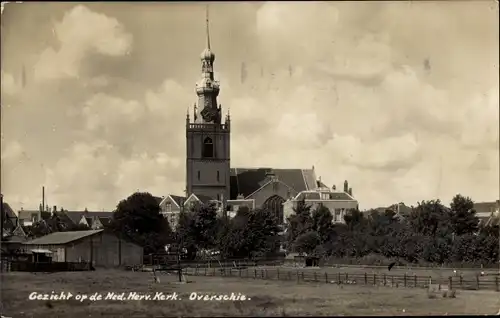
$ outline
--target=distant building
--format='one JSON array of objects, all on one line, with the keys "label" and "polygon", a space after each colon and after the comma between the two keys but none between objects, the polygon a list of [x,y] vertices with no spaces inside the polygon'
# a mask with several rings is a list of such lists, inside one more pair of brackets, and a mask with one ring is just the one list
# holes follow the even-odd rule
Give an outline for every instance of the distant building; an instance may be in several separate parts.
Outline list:
[{"label": "distant building", "polygon": [[128,265],[135,265],[142,264],[143,258],[143,248],[137,245],[104,230],[91,230],[87,231],[79,231],[57,232],[23,243],[23,251],[30,254],[33,250],[43,250],[51,254],[53,262],[90,262],[97,267],[114,267]]},{"label": "distant building", "polygon": [[478,202],[474,203],[474,209],[476,210],[476,214],[479,219],[480,224],[488,225],[493,224],[497,224],[500,217],[500,211],[499,213],[500,205],[500,199],[495,201],[487,202]]},{"label": "distant building", "polygon": [[3,210],[4,216],[2,225],[5,232],[10,232],[12,231],[19,226],[19,220],[13,210],[8,203],[4,202],[3,203]]},{"label": "distant building", "polygon": [[344,191],[340,192],[326,187],[322,187],[311,190],[302,191],[295,196],[284,203],[284,218],[283,222],[285,222],[288,217],[293,214],[295,209],[300,201],[304,200],[307,205],[311,206],[312,210],[321,205],[329,209],[333,217],[333,223],[344,223],[344,217],[347,212],[352,209],[358,209],[359,207],[358,201],[352,196],[352,189],[348,189],[347,180],[344,184]]},{"label": "distant building", "polygon": [[398,219],[402,221],[412,213],[413,209],[412,207],[407,206],[402,202],[400,202],[387,207],[380,207],[375,209],[378,213],[383,214],[387,211],[392,211]]}]

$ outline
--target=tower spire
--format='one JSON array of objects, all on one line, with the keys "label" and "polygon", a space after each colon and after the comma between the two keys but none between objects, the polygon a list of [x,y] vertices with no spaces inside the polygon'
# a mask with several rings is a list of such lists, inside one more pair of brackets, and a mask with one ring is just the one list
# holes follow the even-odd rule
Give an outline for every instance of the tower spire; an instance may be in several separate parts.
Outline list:
[{"label": "tower spire", "polygon": [[209,22],[209,4],[207,4],[206,7],[206,31],[207,43],[207,47],[209,50],[211,49],[210,42]]}]

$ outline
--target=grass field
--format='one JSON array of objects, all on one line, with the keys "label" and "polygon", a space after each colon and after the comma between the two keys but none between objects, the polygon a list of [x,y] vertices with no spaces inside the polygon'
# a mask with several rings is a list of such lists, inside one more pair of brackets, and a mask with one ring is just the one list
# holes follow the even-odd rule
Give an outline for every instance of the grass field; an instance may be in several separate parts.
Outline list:
[{"label": "grass field", "polygon": [[[98,317],[105,316],[109,317],[200,316],[265,316],[294,315],[418,315],[441,314],[496,314],[500,308],[500,298],[498,293],[482,291],[458,291],[455,298],[444,298],[440,295],[431,299],[426,289],[414,288],[391,288],[308,283],[299,285],[295,282],[188,276],[189,283],[179,284],[175,275],[160,275],[160,283],[154,283],[151,273],[104,270],[94,272],[70,272],[49,274],[39,273],[35,274],[14,272],[2,274],[2,289],[3,315],[11,317]],[[176,301],[160,300],[136,300],[122,301],[102,300],[81,302],[74,299],[65,301],[57,300],[27,300],[31,292],[48,293],[53,291],[58,293],[62,291],[74,294],[88,294],[99,293],[105,296],[109,292],[122,293],[137,292],[153,296],[157,292],[170,293],[177,292],[181,299]],[[217,301],[189,300],[189,295],[193,292],[203,295],[241,293],[249,299],[243,301]]]}]

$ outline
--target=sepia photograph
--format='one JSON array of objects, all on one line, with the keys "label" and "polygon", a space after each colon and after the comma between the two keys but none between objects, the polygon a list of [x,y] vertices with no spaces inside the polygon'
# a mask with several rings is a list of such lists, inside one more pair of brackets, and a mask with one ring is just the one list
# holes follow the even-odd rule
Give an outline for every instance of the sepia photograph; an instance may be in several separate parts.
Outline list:
[{"label": "sepia photograph", "polygon": [[497,0],[435,1],[91,2],[1,2],[1,133],[0,200],[1,216],[0,318],[36,317],[171,317],[500,315],[500,203],[499,8]]}]

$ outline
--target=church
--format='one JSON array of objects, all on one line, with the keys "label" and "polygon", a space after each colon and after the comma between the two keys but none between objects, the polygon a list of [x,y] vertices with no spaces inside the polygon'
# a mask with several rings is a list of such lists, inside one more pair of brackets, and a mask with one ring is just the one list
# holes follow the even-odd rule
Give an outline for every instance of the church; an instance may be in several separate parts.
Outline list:
[{"label": "church", "polygon": [[[209,28],[207,16],[207,45],[201,56],[201,78],[196,85],[197,102],[186,117],[186,183],[185,196],[168,195],[162,198],[160,204],[161,212],[172,224],[176,224],[178,215],[182,209],[196,202],[207,204],[211,202],[217,205],[221,213],[226,213],[232,218],[240,207],[245,206],[251,209],[260,208],[267,208],[277,216],[281,223],[285,222],[284,206],[288,206],[290,212],[299,197],[310,198],[313,204],[326,204],[335,210],[335,203],[340,204],[339,213],[344,212],[348,209],[357,207],[357,202],[352,195],[352,189],[348,188],[346,180],[343,192],[337,192],[334,187],[330,189],[317,179],[314,167],[307,169],[253,168],[230,168],[231,120],[229,112],[224,115],[218,100],[220,85],[214,76],[214,68],[215,54],[211,51]],[[311,196],[315,192],[328,193],[324,195]]]}]

